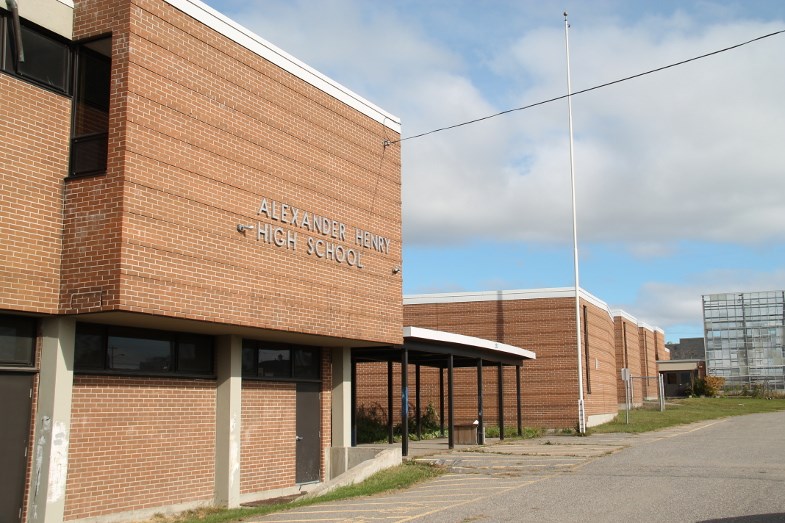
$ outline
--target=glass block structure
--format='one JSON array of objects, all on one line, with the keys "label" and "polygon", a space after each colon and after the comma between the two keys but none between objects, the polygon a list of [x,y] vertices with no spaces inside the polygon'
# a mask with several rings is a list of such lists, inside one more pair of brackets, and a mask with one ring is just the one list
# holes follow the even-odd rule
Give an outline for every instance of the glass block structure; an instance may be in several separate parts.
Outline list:
[{"label": "glass block structure", "polygon": [[785,291],[768,291],[762,292],[715,294],[702,296],[707,369],[709,375],[724,377],[728,386],[758,385],[770,389],[785,390],[785,352],[783,348],[785,325]]}]

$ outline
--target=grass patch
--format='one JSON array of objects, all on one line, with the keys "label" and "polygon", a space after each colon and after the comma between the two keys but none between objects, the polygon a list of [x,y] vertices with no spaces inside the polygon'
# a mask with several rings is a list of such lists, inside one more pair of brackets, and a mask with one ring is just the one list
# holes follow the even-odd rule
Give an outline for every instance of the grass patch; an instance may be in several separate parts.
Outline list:
[{"label": "grass patch", "polygon": [[729,398],[687,398],[669,401],[664,412],[660,412],[658,406],[637,408],[629,412],[629,424],[626,423],[626,413],[621,410],[614,421],[588,429],[593,433],[608,433],[615,432],[638,433],[651,431],[678,425],[719,418],[749,414],[771,412],[785,409],[785,399]]},{"label": "grass patch", "polygon": [[[524,439],[531,439],[540,437],[544,435],[545,429],[539,428],[523,427],[523,435],[518,435],[517,427],[505,426],[505,440]],[[498,438],[500,434],[499,427],[495,425],[485,426],[485,434],[487,438]]]},{"label": "grass patch", "polygon": [[444,468],[413,462],[406,462],[402,465],[378,472],[362,483],[339,488],[322,496],[286,502],[271,503],[264,506],[233,509],[205,508],[188,511],[176,515],[168,516],[156,515],[144,523],[225,523],[239,521],[249,517],[261,516],[280,511],[331,501],[371,495],[406,488],[425,480],[439,476],[445,472]]}]

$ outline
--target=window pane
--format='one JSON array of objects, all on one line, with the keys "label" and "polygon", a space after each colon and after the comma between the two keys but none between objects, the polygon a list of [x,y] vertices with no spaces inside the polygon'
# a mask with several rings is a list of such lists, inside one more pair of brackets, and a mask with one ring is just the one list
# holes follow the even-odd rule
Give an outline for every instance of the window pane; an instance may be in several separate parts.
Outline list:
[{"label": "window pane", "polygon": [[75,370],[101,370],[105,369],[105,362],[104,329],[97,326],[77,325],[75,345],[74,364]]},{"label": "window pane", "polygon": [[255,343],[247,340],[243,340],[242,359],[242,375],[248,377],[255,377],[257,374],[257,352],[258,350]]},{"label": "window pane", "polygon": [[19,74],[30,78],[61,91],[65,91],[67,86],[67,78],[69,51],[66,44],[48,37],[29,27],[21,26],[22,37],[25,62],[19,62],[18,66]]},{"label": "window pane", "polygon": [[78,74],[74,131],[75,136],[80,136],[108,132],[108,121],[111,62],[109,58],[98,53],[82,48],[79,53],[78,60]]},{"label": "window pane", "polygon": [[111,39],[103,39],[86,44],[78,49],[76,68],[76,89],[73,116],[73,125],[70,172],[72,176],[104,173],[106,169],[108,145],[109,107],[111,72],[111,60],[109,56],[96,51],[110,52]]},{"label": "window pane", "polygon": [[172,342],[166,339],[142,338],[119,336],[109,336],[108,341],[109,368],[115,370],[128,370],[152,372],[172,372]]},{"label": "window pane", "polygon": [[320,350],[312,348],[297,348],[293,350],[294,362],[294,374],[296,378],[319,379],[320,375]]},{"label": "window pane", "polygon": [[290,350],[287,348],[264,348],[259,350],[258,363],[258,377],[265,377],[287,378],[291,377],[291,371]]},{"label": "window pane", "polygon": [[19,365],[32,366],[33,362],[35,342],[35,320],[31,318],[25,318],[13,316],[0,316],[0,364],[7,365]]},{"label": "window pane", "polygon": [[177,371],[184,373],[212,374],[213,370],[213,348],[212,339],[206,336],[188,335],[178,335],[178,364]]}]

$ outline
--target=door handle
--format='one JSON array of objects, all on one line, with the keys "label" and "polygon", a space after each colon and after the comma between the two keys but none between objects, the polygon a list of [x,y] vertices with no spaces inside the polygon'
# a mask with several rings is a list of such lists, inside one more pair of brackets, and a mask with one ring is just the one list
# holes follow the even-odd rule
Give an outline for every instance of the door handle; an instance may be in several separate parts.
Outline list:
[{"label": "door handle", "polygon": [[296,436],[296,441],[300,441],[304,439],[304,438],[300,436]]}]

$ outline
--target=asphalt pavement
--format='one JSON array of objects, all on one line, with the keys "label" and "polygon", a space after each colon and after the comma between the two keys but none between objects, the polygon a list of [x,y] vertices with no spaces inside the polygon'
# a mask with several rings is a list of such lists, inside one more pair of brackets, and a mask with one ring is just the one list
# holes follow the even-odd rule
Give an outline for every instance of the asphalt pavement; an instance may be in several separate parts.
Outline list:
[{"label": "asphalt pavement", "polygon": [[713,420],[639,435],[604,434],[585,437],[554,436],[446,451],[435,449],[433,453],[412,458],[448,467],[448,474],[402,491],[321,504],[253,519],[260,522],[395,522],[461,523],[478,522],[719,522],[756,523],[785,522],[785,411]]}]

